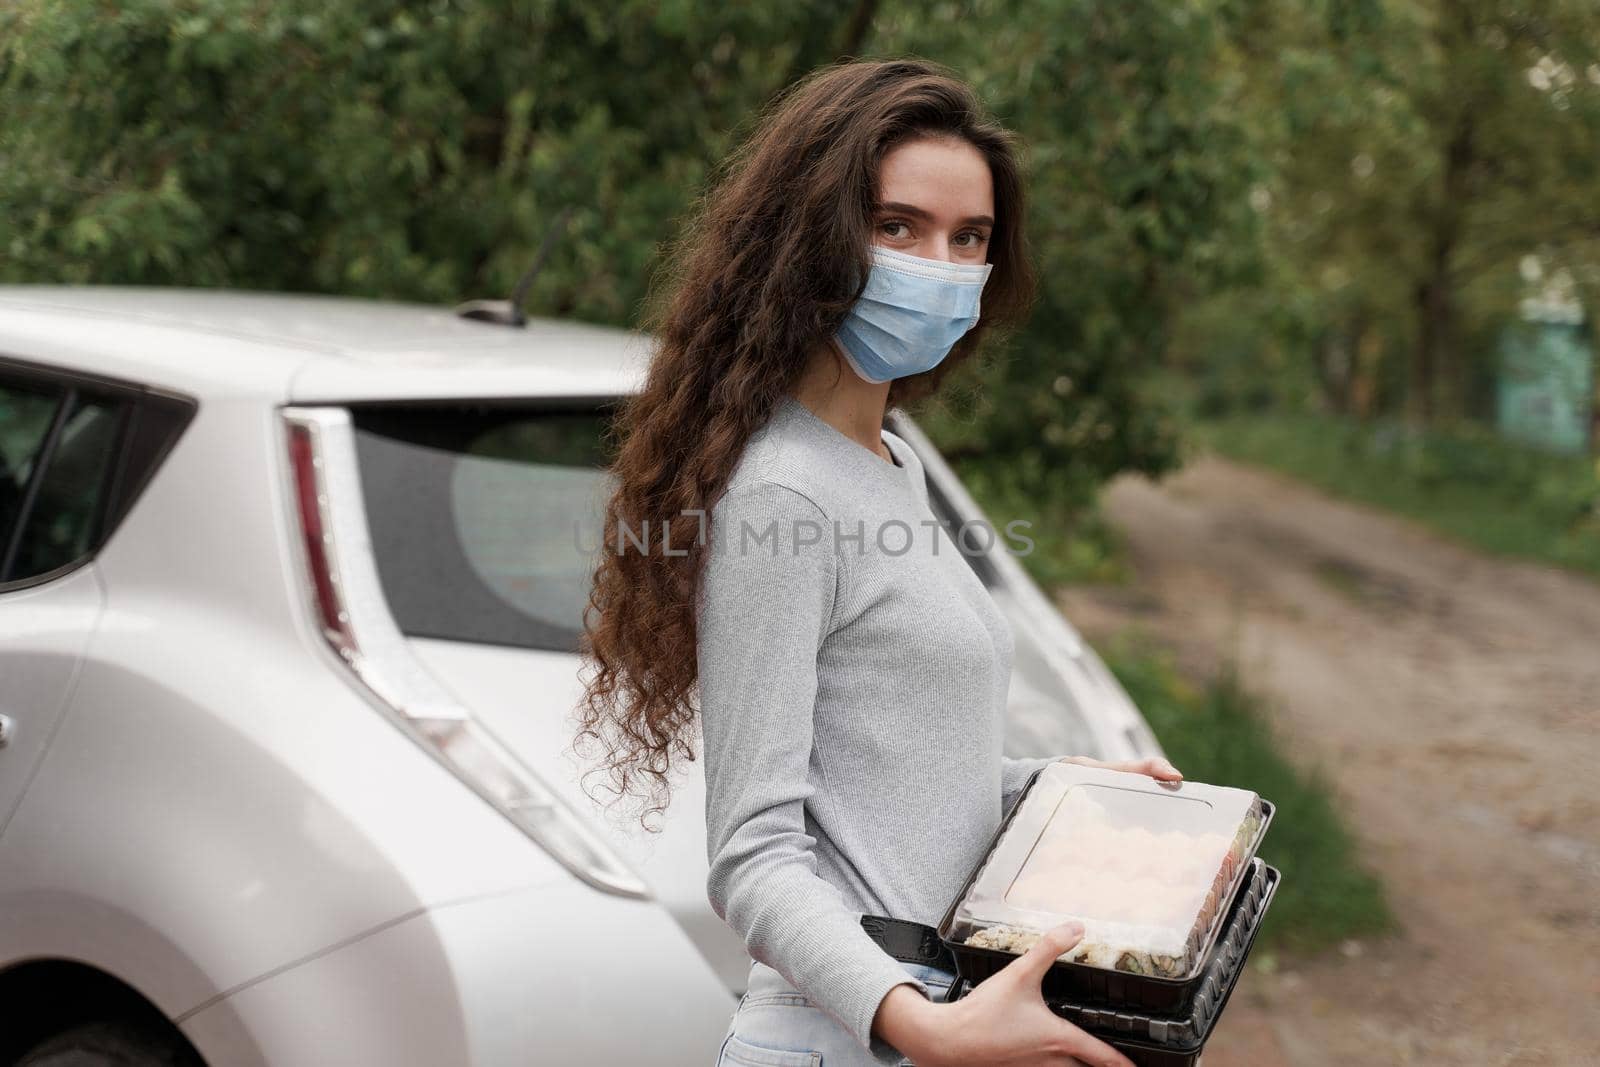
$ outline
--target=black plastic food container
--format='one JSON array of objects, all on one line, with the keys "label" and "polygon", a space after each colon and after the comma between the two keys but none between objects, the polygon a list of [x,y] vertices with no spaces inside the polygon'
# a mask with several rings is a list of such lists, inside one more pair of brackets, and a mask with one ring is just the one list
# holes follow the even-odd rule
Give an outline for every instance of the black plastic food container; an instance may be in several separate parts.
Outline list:
[{"label": "black plastic food container", "polygon": [[1053,1002],[1052,1010],[1116,1047],[1139,1067],[1189,1067],[1198,1060],[1235,987],[1281,879],[1281,872],[1257,859],[1252,860],[1252,875],[1237,893],[1226,922],[1223,936],[1219,938],[1203,971],[1202,982],[1182,1014],[1171,1016],[1122,1012],[1106,1008]]},{"label": "black plastic food container", "polygon": [[[1108,1005],[1135,1011],[1168,1014],[1182,1013],[1195,992],[1204,984],[1208,963],[1203,963],[1187,978],[1169,978],[1121,971],[1074,961],[1056,961],[1046,973],[1042,982],[1045,999],[1052,1002]],[[1040,772],[1035,771],[1018,799],[1005,814],[981,860],[977,863],[950,904],[938,927],[939,936],[952,952],[959,976],[976,985],[1018,958],[1014,953],[966,944],[950,936],[958,905],[964,900],[986,862],[1038,780]],[[1275,808],[1269,801],[1261,799],[1262,820],[1254,840],[1258,844],[1272,820]],[[1208,962],[1227,922],[1218,921],[1202,958]],[[1253,848],[1246,861],[1254,859]]]},{"label": "black plastic food container", "polygon": [[[1180,1013],[1169,1015],[1133,1012],[1101,1006],[1052,1001],[1049,1006],[1058,1014],[1115,1047],[1139,1067],[1192,1067],[1196,1064],[1235,987],[1281,879],[1280,871],[1253,857],[1249,876],[1237,891],[1224,923],[1224,931],[1212,948],[1196,992]],[[963,980],[957,998],[970,990],[970,985]]]}]

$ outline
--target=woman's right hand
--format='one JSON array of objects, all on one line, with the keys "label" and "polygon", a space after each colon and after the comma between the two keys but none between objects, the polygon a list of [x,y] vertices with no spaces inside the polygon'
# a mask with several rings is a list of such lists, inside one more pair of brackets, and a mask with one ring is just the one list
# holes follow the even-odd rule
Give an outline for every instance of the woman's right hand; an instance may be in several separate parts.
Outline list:
[{"label": "woman's right hand", "polygon": [[1075,1067],[1081,1063],[1095,1067],[1133,1067],[1131,1061],[1110,1046],[1056,1015],[1043,1001],[1041,979],[1057,957],[1077,944],[1083,934],[1082,924],[1071,922],[1054,927],[1025,953],[974,988],[970,994],[953,1003],[934,1003],[908,984],[895,985],[882,1000],[872,1029],[920,1067]]}]

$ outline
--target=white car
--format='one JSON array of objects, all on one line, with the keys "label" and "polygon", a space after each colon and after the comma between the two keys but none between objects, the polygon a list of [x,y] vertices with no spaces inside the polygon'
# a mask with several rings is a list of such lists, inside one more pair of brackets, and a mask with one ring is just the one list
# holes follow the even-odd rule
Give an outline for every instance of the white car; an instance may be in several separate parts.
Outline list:
[{"label": "white car", "polygon": [[[749,969],[742,945],[707,905],[702,783],[691,765],[656,836],[589,800],[571,744],[581,621],[600,507],[608,410],[641,383],[648,343],[641,335],[563,321],[504,327],[414,305],[316,297],[156,289],[0,287],[0,1064],[24,1067],[522,1067],[529,1064],[687,1064],[711,1062]],[[1009,616],[1017,639],[1007,751],[1127,758],[1161,751],[1124,691],[1025,574],[1003,541],[971,562]],[[920,453],[938,510],[953,529],[981,514],[915,424],[896,411],[889,424]]]}]

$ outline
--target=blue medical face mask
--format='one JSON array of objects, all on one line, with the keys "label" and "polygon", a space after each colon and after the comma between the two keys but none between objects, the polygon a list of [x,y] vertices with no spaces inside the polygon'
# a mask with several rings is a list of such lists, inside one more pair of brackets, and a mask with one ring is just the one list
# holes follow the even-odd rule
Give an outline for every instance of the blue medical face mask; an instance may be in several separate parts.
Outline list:
[{"label": "blue medical face mask", "polygon": [[874,246],[872,253],[873,262],[864,291],[835,336],[841,350],[853,370],[866,381],[879,383],[928,371],[941,362],[955,344],[979,319],[979,297],[991,270],[991,264],[971,265],[932,260]]}]

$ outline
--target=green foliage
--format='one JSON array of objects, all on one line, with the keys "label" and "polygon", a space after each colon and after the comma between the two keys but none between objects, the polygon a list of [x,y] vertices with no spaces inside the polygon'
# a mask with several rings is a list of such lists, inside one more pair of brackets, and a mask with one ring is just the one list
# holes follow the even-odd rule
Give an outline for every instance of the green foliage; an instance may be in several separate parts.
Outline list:
[{"label": "green foliage", "polygon": [[[923,413],[934,436],[958,457],[1008,465],[1005,490],[1080,509],[1112,472],[1169,470],[1181,456],[1179,423],[1150,376],[1163,363],[1195,371],[1218,404],[1387,411],[1406,400],[1423,322],[1444,331],[1432,346],[1462,405],[1483,403],[1485,352],[1521,291],[1505,266],[1534,249],[1593,303],[1600,283],[1600,181],[1591,150],[1600,134],[1600,23],[1591,0],[1554,0],[1527,10],[1487,0],[1335,0],[1305,6],[1246,0],[828,0],[802,4],[700,5],[681,0],[351,0],[12,0],[0,13],[0,281],[176,284],[335,292],[445,303],[507,293],[559,209],[574,206],[573,222],[533,294],[531,311],[633,325],[663,242],[673,236],[714,167],[776,91],[837,54],[928,56],[967,76],[1023,143],[1031,170],[1031,226],[1043,289],[1032,323],[1001,353],[963,372],[947,399]],[[1424,285],[1448,299],[1425,317],[1417,304]]]},{"label": "green foliage", "polygon": [[1124,557],[1122,539],[1097,508],[1091,495],[1057,491],[1039,493],[1033,486],[1040,480],[993,456],[978,456],[958,462],[957,470],[965,486],[997,529],[1003,530],[1015,519],[1030,524],[1020,531],[1033,541],[1032,549],[1018,559],[1034,580],[1046,588],[1067,583],[1123,583],[1130,577]]},{"label": "green foliage", "polygon": [[1600,465],[1590,459],[1554,455],[1510,443],[1472,424],[1420,433],[1391,420],[1365,424],[1326,416],[1238,415],[1201,424],[1200,439],[1225,455],[1269,466],[1338,494],[1405,514],[1464,542],[1492,552],[1542,561],[1600,575]]},{"label": "green foliage", "polygon": [[332,4],[307,0],[134,0],[111,7],[96,0],[23,0],[0,16],[0,224],[0,280],[199,285],[335,292],[443,302],[507,292],[560,207],[576,206],[568,237],[534,293],[533,310],[625,324],[635,315],[655,252],[752,109],[772,94],[790,63],[810,66],[811,23],[838,21],[845,4],[697,6],[632,0],[602,6],[556,0],[375,0]]},{"label": "green foliage", "polygon": [[1180,677],[1167,656],[1131,633],[1103,649],[1108,664],[1140,708],[1171,759],[1190,779],[1251,789],[1276,804],[1277,811],[1260,850],[1261,858],[1282,870],[1284,881],[1260,936],[1260,948],[1310,952],[1349,938],[1381,934],[1394,924],[1380,882],[1358,863],[1357,845],[1344,822],[1333,787],[1321,770],[1302,771],[1284,756],[1261,701],[1245,689],[1231,670],[1198,689]]},{"label": "green foliage", "polygon": [[[1274,162],[1271,174],[1250,196],[1265,228],[1266,269],[1257,287],[1202,294],[1178,328],[1171,354],[1174,363],[1206,379],[1208,392],[1245,385],[1302,403],[1306,382],[1323,408],[1367,416],[1409,408],[1416,421],[1487,413],[1493,389],[1496,336],[1530,290],[1518,270],[1524,257],[1536,256],[1546,283],[1593,310],[1600,302],[1600,171],[1594,164],[1594,146],[1600,142],[1600,9],[1590,0],[1552,0],[1530,5],[1488,0],[1364,0],[1360,3],[1263,5],[1257,34],[1238,40],[1235,61],[1247,87],[1240,102]],[[1255,374],[1214,375],[1219,344],[1224,358]]]},{"label": "green foliage", "polygon": [[1009,482],[1055,500],[1083,500],[1117,469],[1166,470],[1176,459],[1176,426],[1141,388],[1141,374],[1158,360],[1183,291],[1237,274],[1255,246],[1240,193],[1262,165],[1233,102],[1238,83],[1215,72],[1227,38],[1248,16],[1235,5],[1187,0],[996,0],[936,5],[831,0],[803,5],[702,5],[634,0],[600,6],[569,0],[370,0],[341,4],[294,0],[20,0],[0,15],[0,280],[200,285],[333,292],[439,302],[506,293],[557,211],[574,204],[573,224],[533,294],[533,312],[633,324],[660,244],[672,236],[714,166],[776,90],[841,49],[872,55],[925,54],[972,78],[1032,155],[1033,233],[1045,285],[1034,323],[1003,358],[970,377],[983,386],[933,420],[942,442],[1016,465]]},{"label": "green foliage", "polygon": [[1238,81],[1221,68],[1231,36],[1244,30],[1248,13],[1228,4],[1163,0],[979,0],[963,4],[897,6],[881,15],[872,44],[886,53],[904,49],[949,63],[964,73],[1024,142],[1031,165],[1031,233],[1040,270],[1042,295],[1031,323],[1004,355],[981,372],[981,388],[960,393],[929,421],[940,444],[960,454],[988,454],[1015,467],[1011,479],[1019,488],[1050,498],[1085,500],[1104,477],[1127,468],[1154,474],[1173,468],[1178,458],[1178,426],[1145,385],[1148,374],[1160,361],[1185,294],[1252,275],[1259,252],[1255,221],[1244,194],[1267,167],[1237,106]]}]

